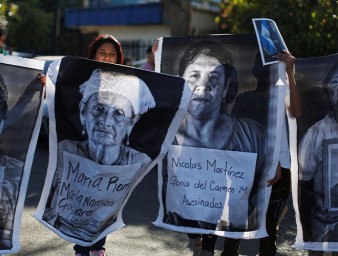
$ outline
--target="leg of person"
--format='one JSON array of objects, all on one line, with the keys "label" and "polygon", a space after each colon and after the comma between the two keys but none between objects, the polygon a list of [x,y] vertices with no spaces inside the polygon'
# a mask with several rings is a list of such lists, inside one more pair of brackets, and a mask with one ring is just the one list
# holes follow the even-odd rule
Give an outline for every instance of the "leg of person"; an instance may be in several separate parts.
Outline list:
[{"label": "leg of person", "polygon": [[221,256],[238,256],[239,254],[240,243],[241,241],[240,239],[226,238],[224,240],[223,252],[222,250]]},{"label": "leg of person", "polygon": [[202,250],[200,256],[210,256],[214,255],[215,246],[218,238],[216,235],[212,235],[204,234],[202,236]]},{"label": "leg of person", "polygon": [[213,256],[214,255],[214,251],[209,251],[202,249],[200,256]]},{"label": "leg of person", "polygon": [[106,237],[103,238],[91,246],[91,256],[105,256],[105,250],[104,246],[106,241]]},{"label": "leg of person", "polygon": [[75,252],[75,256],[90,256],[90,247],[86,247],[75,244],[73,248]]},{"label": "leg of person", "polygon": [[290,170],[288,169],[282,168],[282,178],[276,183],[272,187],[268,208],[266,215],[266,227],[268,236],[260,239],[259,242],[259,256],[274,256],[277,250],[276,245],[277,234],[278,230],[279,220],[287,202],[289,195],[291,183]]},{"label": "leg of person", "polygon": [[193,256],[200,256],[202,248],[202,236],[199,234],[190,234],[189,232],[188,236],[191,244],[192,244],[193,250]]}]

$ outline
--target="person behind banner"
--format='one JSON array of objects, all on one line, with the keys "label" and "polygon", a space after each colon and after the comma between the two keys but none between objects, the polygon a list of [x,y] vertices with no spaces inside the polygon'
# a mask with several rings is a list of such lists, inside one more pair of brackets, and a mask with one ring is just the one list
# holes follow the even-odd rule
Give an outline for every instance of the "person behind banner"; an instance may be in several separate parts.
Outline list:
[{"label": "person behind banner", "polygon": [[[323,87],[327,89],[330,103],[330,112],[322,119],[310,127],[302,139],[299,145],[298,162],[299,160],[299,189],[302,195],[311,189],[313,196],[312,207],[309,212],[310,216],[310,223],[305,225],[310,225],[311,229],[307,229],[309,234],[305,234],[307,242],[338,242],[338,211],[335,202],[338,191],[338,187],[336,184],[328,185],[334,180],[337,175],[337,170],[328,165],[329,162],[335,163],[337,154],[334,154],[334,150],[329,154],[329,147],[334,146],[338,144],[338,126],[337,122],[338,118],[338,61],[332,68],[323,82]],[[309,251],[309,255],[323,255],[323,251]],[[338,252],[333,252],[332,255],[338,255]],[[328,159],[331,154],[332,159]],[[326,202],[330,198],[331,202]]]},{"label": "person behind banner", "polygon": [[134,65],[134,61],[132,57],[125,57],[123,61],[123,65],[130,66],[132,67]]},{"label": "person behind banner", "polygon": [[146,55],[147,53],[147,58],[146,62],[142,64],[140,68],[143,69],[151,71],[154,71],[155,69],[155,64],[154,55],[152,50],[152,46],[150,46],[147,48]]},{"label": "person behind banner", "polygon": [[[82,135],[86,135],[87,139],[79,141],[62,140],[58,145],[58,152],[57,167],[49,197],[43,216],[45,221],[56,228],[71,236],[75,234],[81,240],[89,242],[94,239],[104,230],[116,221],[117,214],[136,179],[141,176],[151,161],[150,157],[129,147],[129,135],[142,114],[146,113],[149,109],[155,107],[155,101],[147,85],[139,78],[133,75],[124,74],[96,69],[88,80],[81,85],[80,90],[83,96],[80,105],[80,120],[83,127]],[[94,188],[95,181],[99,196],[105,196],[105,200],[97,200],[97,202],[108,202],[103,205],[111,203],[114,211],[102,207],[93,211],[101,211],[97,214],[101,217],[106,210],[106,215],[101,224],[97,220],[95,225],[84,226],[73,222],[60,215],[61,201],[60,201],[62,190],[71,189],[78,190],[73,188],[78,184],[65,182],[65,167],[70,162],[64,160],[70,154],[77,156],[69,159],[77,159],[81,165],[89,159],[90,166],[97,166],[97,178],[93,179],[93,183],[89,183],[91,173],[86,174],[88,188]],[[127,176],[128,180],[123,187],[113,191],[109,182],[105,184],[106,176],[100,176],[101,169],[108,170],[107,175],[117,169],[117,166],[125,166],[129,168],[130,174],[116,174],[115,179],[119,175]],[[84,200],[78,194],[79,205],[73,205],[68,207],[80,207]],[[111,188],[108,193],[101,193],[102,188]],[[90,252],[79,252],[75,255],[89,255]],[[83,197],[95,197],[94,193],[87,196],[84,191]],[[67,171],[69,176],[75,173]],[[90,247],[80,247],[89,250]],[[109,199],[115,197],[114,201]]]},{"label": "person behind banner", "polygon": [[[259,256],[271,256],[276,255],[277,249],[276,244],[276,240],[278,236],[279,222],[288,199],[291,187],[291,162],[287,131],[288,127],[287,117],[284,114],[281,123],[281,145],[279,150],[279,157],[275,177],[267,181],[268,186],[272,186],[271,191],[268,208],[266,214],[266,228],[268,236],[259,239]],[[256,56],[255,65],[252,71],[257,80],[257,86],[256,90],[243,93],[236,98],[236,102],[232,110],[233,114],[240,117],[245,117],[254,119],[267,126],[267,121],[263,115],[256,115],[264,109],[268,109],[269,100],[268,96],[272,83],[269,78],[269,71],[270,66],[263,66],[258,54]],[[285,106],[288,111],[291,118],[299,118],[302,112],[301,101],[298,92],[294,75],[295,73],[295,57],[286,51],[282,51],[277,56],[278,60],[284,62],[286,66],[287,84],[285,98]],[[225,238],[222,256],[238,256],[241,239],[235,239]]]},{"label": "person behind banner", "polygon": [[[107,34],[103,34],[98,36],[89,44],[88,48],[87,57],[90,59],[102,62],[106,62],[116,64],[122,64],[124,61],[124,56],[121,44],[114,36]],[[89,248],[78,245],[75,245],[74,248],[76,255],[86,255],[90,251],[93,256],[104,256],[105,247],[104,249],[106,237],[104,237]]]},{"label": "person behind banner", "polygon": [[103,62],[118,64],[123,64],[124,58],[124,56],[121,45],[117,39],[111,35],[100,35],[94,39],[90,44],[88,47],[88,51],[87,56],[90,59],[98,61]]},{"label": "person behind banner", "polygon": [[[87,55],[88,59],[103,62],[115,64],[123,64],[124,58],[122,47],[118,40],[114,36],[107,34],[102,34],[94,38],[94,39],[88,46]],[[89,247],[86,246],[74,245],[75,255],[79,256],[84,255],[89,255],[89,253],[95,256],[104,256],[105,252],[104,244],[105,246],[106,237],[105,237]],[[48,76],[55,84],[57,79],[59,66],[60,66],[60,60],[52,62],[49,67],[48,72]]]},{"label": "person behind banner", "polygon": [[[264,127],[257,122],[247,119],[238,119],[226,113],[222,113],[223,104],[230,104],[234,99],[237,93],[238,84],[236,70],[233,64],[233,57],[229,50],[223,45],[215,41],[208,40],[198,42],[189,46],[184,53],[179,64],[179,75],[185,78],[193,92],[186,116],[180,126],[173,144],[189,147],[195,147],[207,149],[216,149],[230,151],[236,151],[257,153],[256,171],[254,175],[254,183],[250,192],[246,222],[247,226],[236,226],[236,223],[243,223],[243,221],[236,219],[236,214],[230,209],[223,209],[223,214],[233,217],[227,221],[220,221],[217,223],[209,223],[202,221],[186,220],[177,213],[168,211],[166,216],[164,222],[180,226],[187,226],[213,230],[236,231],[255,230],[256,226],[256,218],[254,208],[258,205],[256,200],[258,185],[261,179],[260,174],[263,168],[263,160],[265,149],[265,134]],[[217,236],[213,235],[187,234],[194,244],[194,256],[202,256],[213,255]]]}]

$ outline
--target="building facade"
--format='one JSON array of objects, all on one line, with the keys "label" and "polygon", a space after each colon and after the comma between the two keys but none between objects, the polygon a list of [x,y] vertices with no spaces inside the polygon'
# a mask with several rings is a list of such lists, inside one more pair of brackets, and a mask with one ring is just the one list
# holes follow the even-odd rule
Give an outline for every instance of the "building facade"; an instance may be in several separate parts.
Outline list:
[{"label": "building facade", "polygon": [[[84,0],[82,8],[65,9],[65,18],[64,27],[71,29],[78,29],[83,37],[82,44],[88,44],[97,34],[109,34],[113,35],[122,43],[125,55],[131,57],[135,60],[145,58],[146,54],[146,50],[157,38],[171,36],[170,27],[170,17],[166,17],[161,1],[155,0]],[[193,35],[206,34],[212,33],[216,30],[215,18],[219,13],[219,1],[191,0],[191,15],[190,26]]]}]

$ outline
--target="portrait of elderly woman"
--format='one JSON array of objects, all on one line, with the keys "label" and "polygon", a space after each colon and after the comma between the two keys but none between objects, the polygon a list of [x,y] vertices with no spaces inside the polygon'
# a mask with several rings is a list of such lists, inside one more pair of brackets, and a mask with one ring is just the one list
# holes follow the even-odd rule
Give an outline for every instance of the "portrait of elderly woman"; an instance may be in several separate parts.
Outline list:
[{"label": "portrait of elderly woman", "polygon": [[[16,159],[5,155],[1,153],[0,156],[0,179],[1,183],[0,188],[0,250],[12,249],[12,244],[13,224],[16,205],[19,192],[19,188],[24,164],[22,161]],[[0,134],[2,133],[6,117],[8,110],[8,92],[3,78],[0,74]]]},{"label": "portrait of elderly woman", "polygon": [[82,126],[82,135],[87,139],[80,141],[72,141],[67,139],[59,142],[58,147],[58,153],[57,166],[52,186],[43,216],[45,221],[67,235],[89,242],[93,240],[104,230],[116,221],[117,215],[125,200],[134,185],[136,179],[140,177],[151,161],[149,156],[129,147],[129,136],[135,124],[142,114],[155,107],[155,101],[145,82],[136,76],[112,71],[104,71],[100,69],[95,69],[89,79],[80,86],[80,91],[82,98],[79,104],[80,121]]},{"label": "portrait of elderly woman", "polygon": [[[202,40],[188,45],[180,59],[178,72],[188,83],[193,93],[188,107],[188,111],[179,128],[173,144],[186,147],[199,148],[206,151],[213,149],[220,151],[235,151],[253,153],[258,157],[252,173],[248,175],[254,179],[250,194],[245,202],[247,211],[236,206],[243,201],[228,206],[224,201],[225,206],[220,213],[216,222],[207,221],[207,214],[212,214],[212,211],[205,211],[204,219],[194,218],[187,218],[179,212],[170,208],[176,203],[171,203],[172,194],[166,196],[165,212],[163,219],[164,223],[173,225],[212,230],[229,231],[248,231],[256,229],[257,217],[254,209],[258,206],[257,198],[258,186],[261,176],[265,147],[265,128],[257,122],[249,119],[235,117],[225,111],[226,107],[233,101],[237,93],[238,86],[237,73],[232,55],[226,46],[217,41],[209,40]],[[204,249],[213,252],[217,236],[203,235],[202,242],[210,245]],[[205,193],[209,198],[213,198],[216,192],[205,189]],[[190,239],[200,239],[200,234],[189,234]],[[231,202],[233,196],[230,192],[224,199]],[[163,189],[167,191],[169,182],[165,182]],[[214,175],[209,169],[209,176]],[[231,184],[223,184],[223,186],[231,186]],[[194,207],[192,211],[197,211]],[[168,166],[167,162],[164,166]]]}]

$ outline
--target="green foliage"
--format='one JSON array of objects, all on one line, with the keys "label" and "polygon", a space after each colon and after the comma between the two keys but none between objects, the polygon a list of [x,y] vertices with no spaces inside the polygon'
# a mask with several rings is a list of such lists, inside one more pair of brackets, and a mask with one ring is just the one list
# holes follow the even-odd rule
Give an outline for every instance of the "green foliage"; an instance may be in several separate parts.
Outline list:
[{"label": "green foliage", "polygon": [[226,33],[240,34],[247,33],[254,33],[254,28],[252,22],[252,18],[268,18],[275,21],[290,51],[298,57],[323,56],[338,53],[338,0],[272,0],[268,1],[262,0],[223,0],[221,4],[222,11],[217,20],[221,32]]},{"label": "green foliage", "polygon": [[10,17],[9,22],[9,30],[7,38],[7,45],[12,46],[14,50],[35,53],[40,53],[45,51],[50,48],[50,37],[53,26],[53,13],[44,11],[43,9],[38,8],[38,1],[34,0],[28,1],[22,1],[17,3],[18,7],[18,11],[16,15]]},{"label": "green foliage", "polygon": [[1,0],[0,3],[0,15],[7,17],[12,16],[16,14],[18,10],[18,6],[15,4],[6,0]]},{"label": "green foliage", "polygon": [[[6,42],[8,48],[11,48],[16,51],[27,52],[34,54],[39,54],[46,55],[57,54],[57,46],[62,44],[69,46],[69,42],[63,42],[63,36],[67,31],[65,33],[63,26],[63,9],[70,7],[78,7],[83,5],[83,0],[0,0],[0,14],[6,15],[8,22],[8,30]],[[57,38],[56,27],[56,13],[58,12],[62,14],[58,22],[60,27],[60,31]]]}]

